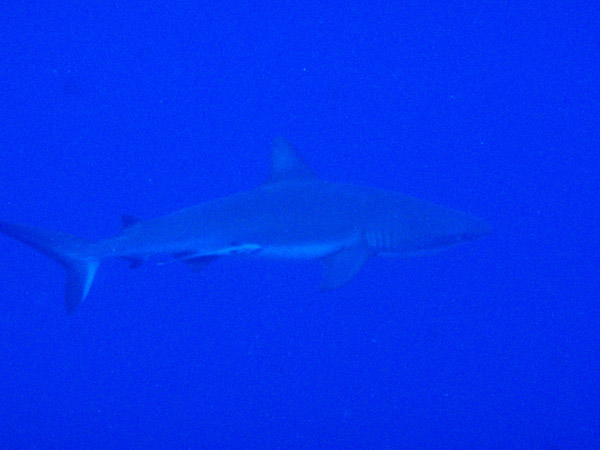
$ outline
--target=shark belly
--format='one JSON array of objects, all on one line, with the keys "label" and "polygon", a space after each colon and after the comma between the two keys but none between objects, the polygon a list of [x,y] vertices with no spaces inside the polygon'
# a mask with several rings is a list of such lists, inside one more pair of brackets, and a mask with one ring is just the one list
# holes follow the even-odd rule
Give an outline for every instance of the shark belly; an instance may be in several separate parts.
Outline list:
[{"label": "shark belly", "polygon": [[340,250],[350,244],[349,242],[338,241],[340,242],[323,242],[303,243],[283,245],[270,245],[262,248],[258,255],[270,258],[285,259],[318,259]]}]

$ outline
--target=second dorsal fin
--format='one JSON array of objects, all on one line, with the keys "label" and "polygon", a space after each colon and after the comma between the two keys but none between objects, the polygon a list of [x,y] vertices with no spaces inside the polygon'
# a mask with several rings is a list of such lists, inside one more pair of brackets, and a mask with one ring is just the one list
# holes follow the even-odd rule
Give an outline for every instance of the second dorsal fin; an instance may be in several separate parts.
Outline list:
[{"label": "second dorsal fin", "polygon": [[122,229],[125,229],[130,227],[141,221],[138,218],[130,215],[122,215],[121,218]]}]

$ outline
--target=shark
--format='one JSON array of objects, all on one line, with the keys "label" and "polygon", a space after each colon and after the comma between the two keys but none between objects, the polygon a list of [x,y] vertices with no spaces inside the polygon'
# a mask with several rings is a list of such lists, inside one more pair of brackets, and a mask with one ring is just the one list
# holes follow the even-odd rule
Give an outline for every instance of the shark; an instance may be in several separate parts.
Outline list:
[{"label": "shark", "polygon": [[160,263],[181,262],[194,269],[201,269],[216,259],[232,255],[266,258],[321,260],[323,267],[321,288],[325,290],[340,288],[349,282],[370,258],[377,255],[409,255],[432,251],[475,239],[491,232],[491,225],[475,216],[396,192],[370,187],[327,181],[318,177],[304,161],[294,147],[281,138],[273,142],[270,177],[262,185],[250,190],[211,200],[155,218],[143,221],[131,216],[122,216],[122,229],[116,236],[92,242],[73,235],[0,220],[0,232],[25,244],[62,265],[66,271],[65,299],[67,312],[72,313],[87,297],[99,265],[107,259],[116,258],[127,260],[132,268],[148,261]]}]

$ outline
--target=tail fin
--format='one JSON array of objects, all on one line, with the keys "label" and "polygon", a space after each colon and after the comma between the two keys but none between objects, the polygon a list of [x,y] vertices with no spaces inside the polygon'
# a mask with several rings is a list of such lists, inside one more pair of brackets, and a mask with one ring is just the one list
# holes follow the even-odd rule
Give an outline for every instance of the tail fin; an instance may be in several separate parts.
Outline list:
[{"label": "tail fin", "polygon": [[71,235],[18,224],[0,221],[0,232],[18,240],[61,264],[66,269],[66,308],[68,313],[72,313],[87,296],[100,261],[91,255],[91,243]]}]

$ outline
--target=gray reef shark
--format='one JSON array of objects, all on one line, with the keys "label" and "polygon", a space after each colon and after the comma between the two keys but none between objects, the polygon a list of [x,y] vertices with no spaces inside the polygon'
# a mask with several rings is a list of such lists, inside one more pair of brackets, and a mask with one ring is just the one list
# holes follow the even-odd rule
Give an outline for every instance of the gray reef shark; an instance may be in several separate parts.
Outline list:
[{"label": "gray reef shark", "polygon": [[322,289],[340,288],[353,277],[371,256],[382,254],[409,254],[441,248],[477,238],[490,232],[489,224],[473,216],[391,191],[354,185],[324,181],[316,176],[287,142],[278,139],[273,145],[271,177],[268,181],[255,189],[212,200],[153,219],[140,221],[128,216],[123,216],[123,229],[116,237],[92,242],[71,235],[29,226],[0,221],[0,232],[19,240],[61,264],[66,269],[66,309],[72,313],[88,294],[99,264],[107,258],[124,258],[134,267],[151,258],[161,262],[180,261],[194,268],[201,268],[218,257],[242,253],[254,257],[292,259],[320,259],[324,267]]}]

